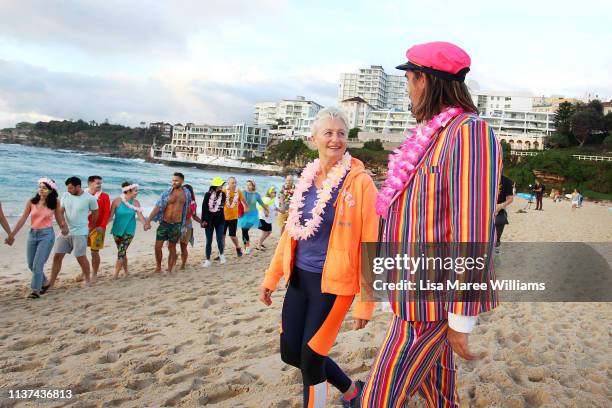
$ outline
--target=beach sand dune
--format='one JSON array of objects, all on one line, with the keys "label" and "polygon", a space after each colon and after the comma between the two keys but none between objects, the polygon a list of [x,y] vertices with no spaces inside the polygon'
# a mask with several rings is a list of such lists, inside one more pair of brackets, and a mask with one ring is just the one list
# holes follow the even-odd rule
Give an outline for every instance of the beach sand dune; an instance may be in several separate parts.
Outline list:
[{"label": "beach sand dune", "polygon": [[[298,370],[281,363],[278,351],[280,312],[284,291],[282,287],[273,295],[273,307],[266,307],[257,300],[259,282],[273,252],[272,248],[237,259],[229,241],[228,264],[205,269],[199,266],[203,255],[201,231],[187,269],[171,276],[153,275],[152,232],[139,232],[130,250],[131,276],[114,281],[109,278],[115,254],[114,244],[108,239],[103,254],[102,274],[96,287],[82,289],[72,281],[79,267],[68,257],[57,288],[38,301],[25,301],[29,272],[25,269],[24,232],[14,248],[0,247],[0,387],[4,389],[69,389],[75,394],[72,400],[46,402],[43,406],[108,407],[210,406],[225,407],[301,407],[301,378]],[[612,331],[612,303],[506,303],[482,317],[470,341],[472,349],[484,352],[484,359],[472,363],[458,360],[460,396],[464,407],[610,407],[612,399],[612,376],[610,338]],[[589,241],[612,242],[612,212],[602,205],[588,203],[573,213],[568,203],[545,202],[544,212],[515,213],[523,204],[519,198],[511,208],[505,238],[509,241]],[[352,377],[365,379],[392,315],[378,308],[373,321],[362,331],[351,331],[352,318],[347,318],[331,355]],[[0,406],[39,406],[34,402],[11,400],[4,396]],[[338,406],[339,393],[330,387],[330,406]],[[424,402],[416,397],[409,407],[422,407]],[[270,248],[278,240],[276,235],[267,243]]]}]

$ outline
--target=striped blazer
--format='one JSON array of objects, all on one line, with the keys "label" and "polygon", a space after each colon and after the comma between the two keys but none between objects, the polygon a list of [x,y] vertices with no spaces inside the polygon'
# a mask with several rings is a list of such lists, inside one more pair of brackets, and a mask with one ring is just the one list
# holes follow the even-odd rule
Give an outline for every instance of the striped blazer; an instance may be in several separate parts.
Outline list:
[{"label": "striped blazer", "polygon": [[[434,136],[411,181],[389,208],[387,218],[381,222],[379,242],[406,243],[493,243],[495,238],[494,215],[502,164],[501,145],[486,122],[473,114],[463,113],[454,118]],[[474,316],[494,308],[497,302],[495,293],[491,290],[480,294],[478,300],[469,302],[449,299],[450,296],[440,295],[435,300],[411,297],[409,291],[397,292],[390,298],[392,309],[399,318],[411,321],[434,321],[447,319],[447,312],[463,315]]]}]

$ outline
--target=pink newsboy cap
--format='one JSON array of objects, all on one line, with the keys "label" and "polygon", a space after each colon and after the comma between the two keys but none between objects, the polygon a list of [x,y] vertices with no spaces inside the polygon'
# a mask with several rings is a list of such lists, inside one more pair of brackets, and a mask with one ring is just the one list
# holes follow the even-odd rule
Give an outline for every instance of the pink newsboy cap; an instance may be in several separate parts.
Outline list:
[{"label": "pink newsboy cap", "polygon": [[470,69],[471,60],[468,54],[461,48],[449,42],[431,42],[427,43],[415,45],[406,51],[407,62],[396,67],[396,69],[407,71],[421,71],[438,77],[445,80],[453,80],[463,82],[467,73]]}]

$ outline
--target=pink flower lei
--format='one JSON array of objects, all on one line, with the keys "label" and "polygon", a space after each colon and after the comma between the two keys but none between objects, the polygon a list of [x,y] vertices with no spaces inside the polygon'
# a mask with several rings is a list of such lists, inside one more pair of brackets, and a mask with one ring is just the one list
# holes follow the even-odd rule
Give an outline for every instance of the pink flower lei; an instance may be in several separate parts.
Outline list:
[{"label": "pink flower lei", "polygon": [[[237,188],[234,192],[234,195],[232,200],[231,201],[229,200],[226,201],[226,207],[230,209],[234,208],[238,202],[239,198],[239,192]],[[230,190],[226,190],[226,197],[229,197],[229,194]]]},{"label": "pink flower lei", "polygon": [[209,198],[208,205],[209,211],[212,213],[216,213],[219,209],[223,196],[223,194],[217,194],[217,192],[212,192],[214,193],[211,193]]},{"label": "pink flower lei", "polygon": [[407,184],[411,179],[416,167],[422,158],[432,138],[440,128],[444,127],[452,118],[462,113],[463,109],[456,107],[447,107],[425,124],[420,124],[416,126],[398,148],[389,157],[387,176],[377,196],[376,209],[376,213],[386,219],[388,209],[397,196],[402,192]]},{"label": "pink flower lei", "polygon": [[289,213],[286,225],[286,229],[288,233],[293,239],[300,240],[305,240],[312,236],[319,228],[322,221],[322,216],[326,205],[331,198],[333,190],[338,187],[339,183],[350,170],[351,166],[351,156],[347,151],[341,159],[329,172],[326,179],[323,181],[321,189],[317,190],[317,199],[311,212],[312,218],[306,221],[305,225],[301,224],[300,219],[303,212],[299,210],[304,206],[305,199],[304,194],[311,186],[320,170],[320,161],[317,159],[307,165],[303,171],[296,185],[289,207]]}]

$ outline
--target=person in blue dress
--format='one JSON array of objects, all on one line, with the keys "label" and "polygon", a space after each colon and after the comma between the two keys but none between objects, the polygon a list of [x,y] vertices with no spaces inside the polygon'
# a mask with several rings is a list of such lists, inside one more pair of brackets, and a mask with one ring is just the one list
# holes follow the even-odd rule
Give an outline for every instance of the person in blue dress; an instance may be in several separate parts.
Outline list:
[{"label": "person in blue dress", "polygon": [[257,206],[258,203],[263,209],[267,218],[269,211],[268,206],[263,201],[260,194],[256,190],[256,183],[252,180],[248,180],[246,184],[246,191],[244,191],[245,200],[248,204],[248,208],[245,208],[244,214],[238,219],[238,226],[242,232],[242,238],[245,249],[245,254],[250,254],[250,242],[249,231],[251,228],[259,226],[259,212]]}]

